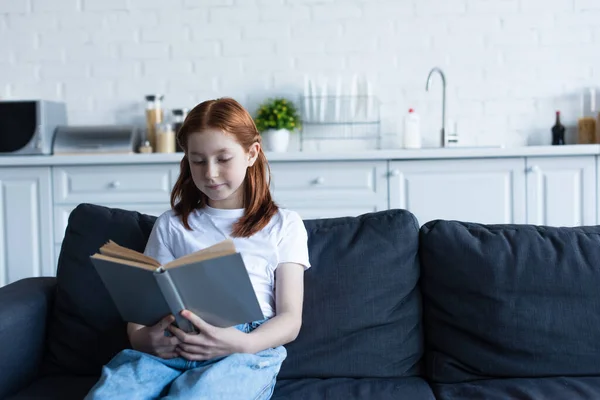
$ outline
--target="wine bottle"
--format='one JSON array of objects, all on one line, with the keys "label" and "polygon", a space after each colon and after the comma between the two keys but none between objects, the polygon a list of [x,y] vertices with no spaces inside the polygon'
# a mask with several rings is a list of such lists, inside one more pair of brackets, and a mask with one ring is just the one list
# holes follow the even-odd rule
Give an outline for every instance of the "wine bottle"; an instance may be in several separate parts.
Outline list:
[{"label": "wine bottle", "polygon": [[565,145],[565,134],[566,128],[561,122],[560,111],[556,111],[556,118],[555,125],[551,128],[552,134],[552,145]]}]

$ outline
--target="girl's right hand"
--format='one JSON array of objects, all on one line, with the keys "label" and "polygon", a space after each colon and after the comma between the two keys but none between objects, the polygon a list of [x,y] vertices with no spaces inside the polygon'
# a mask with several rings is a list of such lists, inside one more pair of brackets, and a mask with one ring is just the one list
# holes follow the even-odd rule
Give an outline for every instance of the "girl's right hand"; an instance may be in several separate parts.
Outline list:
[{"label": "girl's right hand", "polygon": [[174,358],[179,356],[176,351],[176,347],[180,342],[178,338],[174,336],[165,336],[165,332],[168,332],[167,328],[175,320],[173,316],[169,315],[153,326],[146,326],[128,323],[128,336],[133,349],[166,359]]}]

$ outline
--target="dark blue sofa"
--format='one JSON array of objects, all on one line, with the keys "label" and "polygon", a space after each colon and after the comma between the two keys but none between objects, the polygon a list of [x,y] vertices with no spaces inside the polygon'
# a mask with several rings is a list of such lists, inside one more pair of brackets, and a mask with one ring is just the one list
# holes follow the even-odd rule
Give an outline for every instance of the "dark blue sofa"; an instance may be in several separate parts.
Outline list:
[{"label": "dark blue sofa", "polygon": [[[288,357],[281,369],[274,399],[470,399],[600,399],[600,228],[559,228],[508,225],[494,226],[452,221],[431,221],[420,227],[413,214],[403,210],[390,210],[354,217],[306,221],[312,267],[305,275],[305,300],[303,326],[297,341],[287,345]],[[57,278],[27,278],[0,288],[0,399],[81,399],[96,381],[102,367],[115,353],[129,346],[123,322],[87,257],[109,239],[142,251],[156,217],[83,203],[71,213],[60,256]]]}]

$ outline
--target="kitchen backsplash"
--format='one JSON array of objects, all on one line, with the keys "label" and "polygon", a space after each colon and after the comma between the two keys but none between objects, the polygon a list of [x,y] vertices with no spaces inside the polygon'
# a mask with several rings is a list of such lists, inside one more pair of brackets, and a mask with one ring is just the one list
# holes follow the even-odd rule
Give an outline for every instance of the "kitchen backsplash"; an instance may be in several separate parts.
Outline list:
[{"label": "kitchen backsplash", "polygon": [[574,126],[579,113],[579,91],[600,84],[600,0],[587,0],[195,0],[0,0],[0,97],[57,99],[66,101],[71,124],[143,123],[144,94],[164,93],[166,108],[189,107],[204,99],[232,95],[253,111],[264,98],[277,95],[300,96],[305,74],[335,79],[359,73],[368,76],[381,103],[382,133],[395,133],[409,107],[417,110],[421,117],[425,146],[438,144],[441,114],[441,81],[435,76],[430,92],[424,90],[429,69],[439,65],[447,76],[447,119],[456,121],[461,143],[474,145],[503,144],[507,145],[548,144],[555,110],[561,109],[566,126]]}]

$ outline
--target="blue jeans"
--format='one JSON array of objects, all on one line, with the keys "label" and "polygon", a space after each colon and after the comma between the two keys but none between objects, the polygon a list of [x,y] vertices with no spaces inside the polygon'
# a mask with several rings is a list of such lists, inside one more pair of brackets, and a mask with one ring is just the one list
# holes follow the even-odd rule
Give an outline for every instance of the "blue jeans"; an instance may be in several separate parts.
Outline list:
[{"label": "blue jeans", "polygon": [[[265,350],[255,354],[237,353],[222,358],[204,361],[189,361],[183,358],[164,359],[145,353],[129,349],[124,350],[115,356],[102,370],[102,374],[99,380],[86,396],[84,400],[114,399],[141,400],[161,398],[168,399],[225,399],[229,400],[246,399],[270,399],[274,389],[278,372],[287,354],[286,349],[282,346]],[[248,333],[259,326],[263,321],[237,325],[238,330]]]}]

